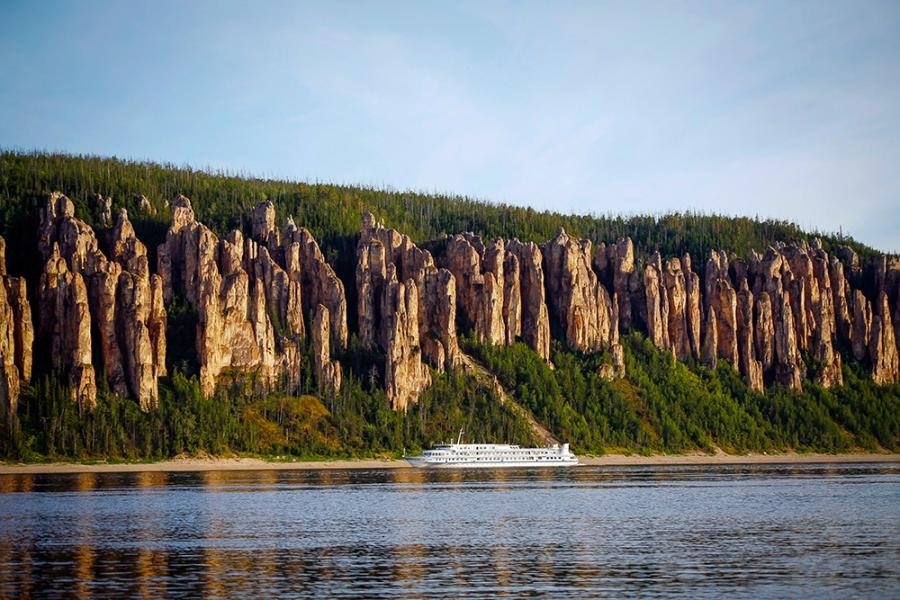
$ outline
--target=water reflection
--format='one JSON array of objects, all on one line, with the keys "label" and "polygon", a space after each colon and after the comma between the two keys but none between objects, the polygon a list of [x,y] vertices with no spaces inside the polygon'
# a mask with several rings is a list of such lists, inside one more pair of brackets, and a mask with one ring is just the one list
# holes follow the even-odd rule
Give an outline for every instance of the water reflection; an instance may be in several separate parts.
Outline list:
[{"label": "water reflection", "polygon": [[574,470],[428,471],[408,469],[380,470],[101,474],[0,476],[0,597],[58,594],[158,597],[165,595],[371,595],[374,590],[394,596],[528,594],[536,592],[554,596],[614,594],[717,596],[739,592],[756,596],[795,596],[821,592],[841,596],[890,596],[900,587],[900,465],[764,466],[578,468]]}]

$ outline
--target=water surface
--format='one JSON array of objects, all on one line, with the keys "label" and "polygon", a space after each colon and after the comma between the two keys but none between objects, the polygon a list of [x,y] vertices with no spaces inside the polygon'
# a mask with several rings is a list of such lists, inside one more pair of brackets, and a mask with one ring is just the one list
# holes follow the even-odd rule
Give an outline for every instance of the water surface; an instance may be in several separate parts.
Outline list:
[{"label": "water surface", "polygon": [[599,596],[654,595],[776,597],[900,597],[900,464],[842,465],[583,467],[567,470],[473,470],[428,472],[414,469],[174,473],[116,473],[60,475],[0,475],[0,596],[89,594],[116,596],[245,595],[372,596]]}]

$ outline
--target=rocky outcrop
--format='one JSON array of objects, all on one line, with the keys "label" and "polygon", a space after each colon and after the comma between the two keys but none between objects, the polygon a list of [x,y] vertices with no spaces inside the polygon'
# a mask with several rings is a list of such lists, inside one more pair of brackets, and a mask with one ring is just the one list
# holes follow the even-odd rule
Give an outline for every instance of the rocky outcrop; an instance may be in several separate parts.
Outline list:
[{"label": "rocky outcrop", "polygon": [[702,320],[701,302],[702,292],[699,276],[692,269],[691,255],[686,253],[682,258],[681,265],[684,274],[685,290],[685,318],[692,357],[697,357],[701,356],[702,344],[701,332]]},{"label": "rocky outcrop", "polygon": [[[406,236],[377,222],[370,212],[363,216],[357,252],[356,278],[358,303],[357,310],[360,341],[369,347],[377,345],[387,351],[395,324],[390,313],[392,304],[383,302],[388,281],[389,268],[393,265],[396,279],[405,285],[412,280],[417,294],[418,351],[428,363],[439,370],[458,365],[460,358],[456,330],[458,281],[448,269],[437,268],[431,253],[418,247]],[[417,377],[417,368],[410,371]]]},{"label": "rocky outcrop", "polygon": [[324,305],[319,304],[316,309],[312,327],[312,341],[314,352],[314,360],[316,375],[320,393],[327,395],[336,395],[341,388],[341,372],[340,363],[331,359],[330,352],[330,334],[329,311]]},{"label": "rocky outcrop", "polygon": [[561,329],[569,346],[581,352],[593,352],[603,349],[612,349],[614,343],[618,344],[618,325],[613,318],[614,311],[609,293],[601,283],[592,268],[592,245],[590,241],[571,238],[562,229],[556,237],[543,247],[545,277],[550,310]]},{"label": "rocky outcrop", "polygon": [[8,415],[16,413],[21,384],[30,382],[32,366],[32,349],[34,336],[30,306],[27,297],[25,278],[7,276],[6,264],[5,240],[0,236],[0,409]]},{"label": "rocky outcrop", "polygon": [[[101,250],[99,241],[90,227],[75,217],[71,200],[57,193],[50,196],[42,213],[39,247],[49,268],[57,270],[57,274],[48,273],[48,285],[42,285],[39,291],[58,301],[61,294],[76,293],[80,290],[79,279],[87,291],[88,314],[84,320],[90,333],[91,322],[96,329],[103,374],[113,392],[134,397],[145,411],[158,405],[157,378],[165,373],[165,310],[161,302],[154,301],[154,289],[161,289],[161,280],[150,275],[146,248],[137,238],[125,210],[118,213],[114,227],[108,231],[108,256]],[[90,397],[94,376],[90,374],[91,384],[79,385],[86,393],[76,393],[83,406],[93,406],[95,399]],[[76,352],[87,355],[92,353],[92,337],[72,334],[68,338],[86,346]],[[82,365],[91,363],[58,357],[52,361],[75,371],[86,370]],[[57,311],[44,311],[51,323],[64,316]],[[67,265],[65,271],[52,261],[50,257],[57,257]],[[51,343],[50,347],[65,352],[64,345]],[[49,283],[54,280],[62,280],[64,285],[56,287]]]},{"label": "rocky outcrop", "polygon": [[378,346],[385,351],[384,379],[387,396],[395,410],[404,410],[417,401],[422,391],[430,384],[431,378],[426,362],[440,371],[460,364],[461,358],[456,332],[458,281],[448,269],[437,267],[431,253],[417,246],[406,236],[377,222],[370,212],[363,216],[357,251],[356,277],[358,305],[357,310],[360,341],[368,347]]},{"label": "rocky outcrop", "polygon": [[661,349],[671,349],[668,327],[668,314],[669,310],[667,292],[661,284],[660,257],[658,252],[644,268],[643,283],[645,294],[645,300],[643,318],[648,335],[653,344]]},{"label": "rocky outcrop", "polygon": [[507,251],[503,265],[504,280],[503,303],[504,326],[506,334],[505,344],[512,345],[522,333],[522,306],[519,258],[514,254]]},{"label": "rocky outcrop", "polygon": [[427,366],[423,362],[419,340],[418,307],[418,293],[415,281],[410,278],[404,283],[398,281],[396,267],[392,262],[387,267],[380,312],[385,316],[384,326],[386,331],[385,385],[387,398],[394,410],[406,411],[409,405],[416,403],[420,395],[431,384],[431,376]]},{"label": "rocky outcrop", "polygon": [[[720,359],[739,371],[750,388],[761,393],[772,382],[800,391],[807,375],[824,388],[843,384],[841,349],[848,348],[881,385],[899,380],[900,260],[881,256],[863,263],[848,247],[827,253],[820,242],[780,244],[742,258],[711,251],[702,280],[693,270],[690,255],[665,259],[657,253],[637,258],[629,237],[608,246],[569,236],[563,230],[543,245],[496,239],[487,243],[470,232],[419,245],[366,214],[362,219],[355,276],[359,338],[363,344],[385,352],[384,381],[390,404],[400,411],[415,403],[431,380],[428,365],[440,370],[461,364],[457,322],[483,342],[509,345],[521,339],[549,363],[551,331],[578,352],[608,352],[613,359],[597,369],[607,379],[624,376],[624,352],[619,340],[620,327],[644,329],[653,344],[682,360],[697,358],[714,367]],[[179,196],[169,205],[173,221],[157,254],[156,275],[150,271],[147,248],[139,241],[124,209],[112,220],[110,198],[94,197],[98,233],[75,216],[74,204],[61,194],[53,194],[43,211],[37,245],[46,263],[38,291],[38,345],[52,365],[68,375],[75,399],[86,408],[96,403],[96,376],[102,376],[114,392],[135,397],[146,411],[157,405],[157,378],[166,373],[166,303],[183,297],[197,312],[196,344],[203,390],[209,395],[223,378],[250,372],[266,390],[280,384],[295,391],[302,381],[301,347],[310,331],[315,375],[322,394],[335,394],[341,386],[340,364],[330,357],[346,348],[349,335],[345,288],[310,232],[288,219],[283,229],[277,229],[275,204],[263,201],[250,212],[248,237],[236,230],[221,239],[196,219],[189,200]],[[30,377],[31,331],[24,281],[8,276],[0,263],[0,391],[5,407],[13,409],[19,382]]]},{"label": "rocky outcrop", "polygon": [[718,328],[717,323],[716,312],[712,306],[708,306],[705,324],[705,330],[702,348],[702,361],[711,368],[716,368],[718,357],[718,345],[717,334]]},{"label": "rocky outcrop", "polygon": [[781,299],[780,305],[776,305],[775,332],[775,345],[776,355],[775,378],[781,384],[790,389],[802,391],[802,380],[804,373],[798,349],[789,292],[784,292],[780,295]]},{"label": "rocky outcrop", "polygon": [[[200,366],[200,381],[205,394],[212,395],[218,379],[225,369],[258,373],[260,385],[271,386],[278,375],[274,344],[274,331],[266,309],[263,277],[251,279],[244,267],[244,240],[240,232],[232,232],[228,239],[220,240],[206,227],[196,220],[189,199],[180,195],[172,201],[172,221],[164,243],[158,249],[158,270],[162,278],[165,298],[171,301],[176,293],[193,305],[197,312],[196,348]],[[254,249],[252,245],[247,251],[253,261]]]},{"label": "rocky outcrop", "polygon": [[136,203],[138,207],[138,211],[142,214],[152,215],[156,215],[156,209],[152,202],[146,196],[142,195],[138,195],[135,199]]},{"label": "rocky outcrop", "polygon": [[633,296],[640,297],[639,289],[641,276],[635,273],[635,259],[633,242],[629,237],[621,238],[614,244],[600,247],[606,252],[597,251],[593,264],[603,280],[610,288],[613,294],[618,300],[619,326],[622,331],[630,330],[633,325]]},{"label": "rocky outcrop", "polygon": [[[283,249],[285,256],[293,252],[293,245],[297,243],[297,256],[299,260],[303,312],[311,316],[320,303],[329,310],[330,320],[331,342],[334,347],[340,350],[346,348],[348,340],[348,331],[346,297],[344,285],[333,269],[327,262],[318,244],[309,231],[303,227],[297,228],[292,219],[289,219],[283,233]],[[294,257],[290,256],[290,262],[294,264]]]},{"label": "rocky outcrop", "polygon": [[737,308],[736,312],[737,326],[736,332],[739,358],[738,359],[739,370],[743,373],[748,386],[755,391],[762,392],[764,388],[762,363],[757,358],[757,345],[755,341],[755,331],[753,317],[754,297],[748,286],[747,279],[743,278],[740,283],[741,287],[737,293]]},{"label": "rocky outcrop", "polygon": [[835,324],[838,334],[841,338],[849,340],[851,337],[851,331],[852,325],[850,315],[850,302],[849,295],[850,291],[849,284],[845,277],[843,264],[836,255],[832,255],[829,260],[829,274],[832,286],[833,302],[835,318]]},{"label": "rocky outcrop", "polygon": [[61,257],[58,244],[53,242],[41,277],[39,289],[39,316],[41,345],[48,350],[51,366],[65,373],[68,378],[71,399],[83,409],[93,409],[96,405],[96,379],[92,361],[91,322],[87,288],[81,273],[70,271],[67,261]]},{"label": "rocky outcrop", "polygon": [[523,243],[514,238],[506,244],[506,251],[515,256],[519,266],[519,280],[521,304],[521,339],[548,363],[550,359],[550,329],[549,314],[545,300],[544,274],[542,265],[543,261],[540,249],[533,242]]},{"label": "rocky outcrop", "polygon": [[505,246],[502,240],[496,240],[486,247],[477,236],[469,233],[453,235],[449,240],[441,263],[453,274],[456,281],[457,304],[468,326],[474,333],[477,340],[493,344],[503,344],[507,342],[506,323],[503,312],[504,302],[504,277],[503,262],[505,258]]},{"label": "rocky outcrop", "polygon": [[111,227],[113,224],[112,199],[110,196],[105,197],[99,194],[92,194],[89,200],[95,221],[100,227],[105,229]]},{"label": "rocky outcrop", "polygon": [[[688,310],[696,310],[699,317],[699,306],[689,306],[688,301],[687,281],[693,273],[689,273],[687,279],[682,268],[682,261],[676,257],[666,261],[662,279],[662,283],[668,303],[668,317],[667,330],[670,347],[678,359],[685,360],[693,356],[691,330],[689,318],[695,318]],[[699,330],[696,337],[699,338]]]},{"label": "rocky outcrop", "polygon": [[756,356],[760,362],[764,371],[770,370],[774,364],[775,352],[775,331],[772,302],[767,291],[761,290],[756,301],[756,324],[754,335],[756,346]]},{"label": "rocky outcrop", "polygon": [[883,290],[880,291],[871,316],[871,332],[868,347],[869,355],[872,362],[872,379],[880,385],[898,382],[898,352],[893,324],[891,316],[887,293]]},{"label": "rocky outcrop", "polygon": [[[614,246],[603,247],[593,262],[603,281],[613,288],[617,285],[630,295],[631,302],[618,304],[636,314],[654,345],[684,359],[697,355],[712,366],[722,358],[741,372],[751,388],[761,392],[767,379],[799,390],[807,373],[804,352],[813,360],[809,376],[825,388],[843,384],[842,361],[834,343],[841,337],[848,342],[856,358],[873,364],[873,377],[885,381],[891,378],[877,375],[875,365],[883,372],[892,373],[892,355],[883,343],[873,343],[873,315],[877,308],[862,289],[853,287],[851,281],[864,288],[865,282],[874,280],[876,290],[900,287],[900,263],[893,269],[885,258],[864,277],[857,258],[847,249],[838,251],[836,256],[829,256],[819,241],[770,247],[763,256],[753,252],[746,260],[729,258],[724,252],[713,251],[707,263],[704,289],[700,289],[699,277],[690,270],[690,256],[663,261],[658,254],[650,256],[643,268],[637,304],[630,280],[628,243],[622,240]],[[892,312],[896,311],[887,292],[887,310],[880,323],[890,325],[896,341]],[[705,304],[705,322],[699,317]],[[617,260],[626,267],[615,269]],[[845,268],[855,274],[845,277]]]},{"label": "rocky outcrop", "polygon": [[836,352],[834,346],[837,330],[837,319],[834,295],[830,273],[829,257],[817,239],[809,252],[812,270],[810,288],[813,292],[811,296],[813,330],[811,342],[811,354],[822,366],[815,375],[816,382],[826,388],[843,385],[842,363],[840,354]]},{"label": "rocky outcrop", "polygon": [[279,232],[276,226],[276,212],[274,204],[270,201],[266,201],[258,204],[251,212],[251,232],[252,238],[258,241],[262,244],[271,252],[276,252],[280,245],[280,239]]}]

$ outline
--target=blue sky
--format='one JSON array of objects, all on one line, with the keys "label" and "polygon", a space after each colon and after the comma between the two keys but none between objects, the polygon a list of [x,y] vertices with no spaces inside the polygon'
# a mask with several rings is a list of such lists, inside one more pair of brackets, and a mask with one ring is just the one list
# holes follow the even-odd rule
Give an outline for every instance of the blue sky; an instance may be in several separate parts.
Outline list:
[{"label": "blue sky", "polygon": [[657,213],[686,210],[789,219],[806,228],[847,233],[882,250],[900,252],[900,2],[491,2],[143,2],[119,1],[23,2],[0,0],[0,145],[157,160],[302,179],[465,194],[495,201],[577,213]]}]

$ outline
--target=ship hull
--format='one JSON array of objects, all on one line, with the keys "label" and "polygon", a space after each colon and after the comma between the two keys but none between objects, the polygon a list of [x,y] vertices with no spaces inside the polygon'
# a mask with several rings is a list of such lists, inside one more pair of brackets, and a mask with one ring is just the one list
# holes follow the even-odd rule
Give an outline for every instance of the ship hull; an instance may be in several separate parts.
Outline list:
[{"label": "ship hull", "polygon": [[503,468],[547,468],[570,467],[579,466],[580,463],[576,461],[541,461],[537,462],[533,461],[478,461],[443,462],[431,461],[417,457],[406,457],[405,460],[413,467],[419,468],[440,469],[458,469],[463,468],[467,469],[476,468],[480,469]]},{"label": "ship hull", "polygon": [[569,444],[555,444],[541,448],[522,448],[518,445],[506,444],[487,444],[483,443],[461,444],[458,439],[457,443],[439,444],[417,456],[403,456],[412,467],[435,469],[456,469],[535,468],[551,468],[570,467],[579,465],[577,457],[569,451]]}]

